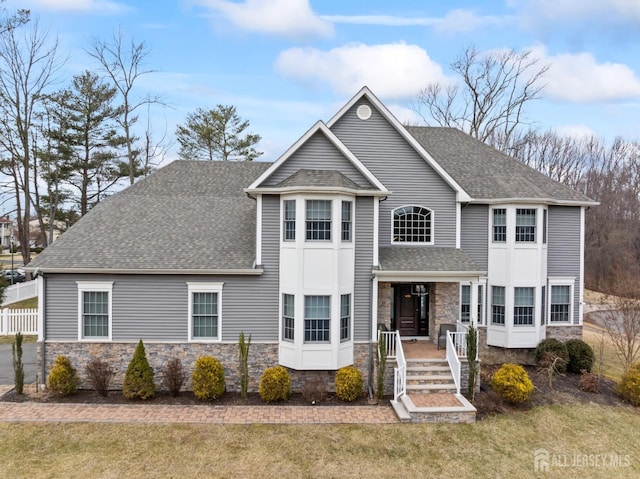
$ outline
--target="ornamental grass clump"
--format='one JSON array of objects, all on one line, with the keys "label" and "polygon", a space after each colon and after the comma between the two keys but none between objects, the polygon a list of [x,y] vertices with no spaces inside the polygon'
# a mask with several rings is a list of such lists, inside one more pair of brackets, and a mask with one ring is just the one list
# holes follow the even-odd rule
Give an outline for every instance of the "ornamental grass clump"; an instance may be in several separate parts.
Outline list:
[{"label": "ornamental grass clump", "polygon": [[47,385],[49,390],[60,395],[69,395],[75,392],[79,382],[76,370],[72,365],[69,359],[65,356],[60,355],[56,358],[52,367],[49,373],[48,381]]},{"label": "ornamental grass clump", "polygon": [[126,371],[123,389],[123,394],[125,398],[132,399],[140,399],[145,400],[153,397],[155,393],[154,372],[147,359],[145,348],[141,339],[137,346],[133,357]]},{"label": "ornamental grass clump", "polygon": [[493,390],[497,392],[504,400],[510,403],[516,404],[524,402],[530,399],[534,390],[534,386],[528,376],[527,372],[522,366],[515,364],[503,364],[501,368],[494,374],[491,383]]},{"label": "ornamental grass clump", "polygon": [[194,395],[201,400],[214,400],[219,398],[225,392],[225,386],[224,369],[221,363],[217,358],[210,356],[202,356],[197,359],[195,365],[192,375],[192,387]]},{"label": "ornamental grass clump", "polygon": [[259,385],[259,395],[264,402],[285,401],[289,398],[291,391],[291,384],[289,372],[282,366],[274,366],[266,369],[262,374]]},{"label": "ornamental grass clump", "polygon": [[363,394],[363,380],[360,370],[352,366],[347,366],[337,370],[335,378],[336,395],[340,400],[351,402],[360,398]]}]

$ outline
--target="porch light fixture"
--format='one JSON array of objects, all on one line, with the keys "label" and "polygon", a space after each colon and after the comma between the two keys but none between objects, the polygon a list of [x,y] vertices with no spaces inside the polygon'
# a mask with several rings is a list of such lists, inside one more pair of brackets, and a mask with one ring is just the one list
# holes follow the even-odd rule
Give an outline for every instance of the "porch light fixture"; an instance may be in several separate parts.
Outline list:
[{"label": "porch light fixture", "polygon": [[414,283],[413,285],[412,283],[411,293],[412,295],[421,296],[425,296],[429,293],[428,292],[426,285],[421,283]]}]

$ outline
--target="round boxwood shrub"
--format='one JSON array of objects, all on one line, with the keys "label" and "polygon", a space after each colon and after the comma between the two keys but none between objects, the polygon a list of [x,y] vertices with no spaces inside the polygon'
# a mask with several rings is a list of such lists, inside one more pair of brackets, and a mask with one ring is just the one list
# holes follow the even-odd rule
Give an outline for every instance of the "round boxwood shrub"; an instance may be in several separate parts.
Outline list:
[{"label": "round boxwood shrub", "polygon": [[[540,341],[536,348],[535,355],[535,360],[538,365],[544,366],[543,362],[554,356],[560,357],[563,361],[558,361],[555,366],[558,373],[562,374],[566,372],[567,366],[569,359],[567,348],[563,342],[555,338],[547,338],[541,341]],[[545,353],[551,353],[550,355]]]},{"label": "round boxwood shrub", "polygon": [[591,372],[595,361],[595,355],[593,350],[590,345],[580,339],[572,339],[565,342],[569,358],[568,361],[567,370],[572,373],[579,374],[583,371]]},{"label": "round boxwood shrub", "polygon": [[192,376],[192,387],[194,395],[198,398],[204,400],[211,400],[219,398],[225,392],[225,382],[223,366],[219,360],[211,356],[203,356],[196,359],[195,367]]},{"label": "round boxwood shrub", "polygon": [[64,395],[70,395],[75,391],[79,382],[76,369],[72,365],[69,359],[65,356],[60,355],[56,358],[49,374],[48,381],[48,386],[49,390],[57,394]]},{"label": "round boxwood shrub", "polygon": [[282,366],[274,366],[266,369],[262,375],[259,384],[259,394],[262,400],[266,402],[285,401],[289,398],[291,390],[291,384],[289,372]]},{"label": "round boxwood shrub", "polygon": [[155,394],[154,372],[147,359],[145,348],[141,339],[137,346],[132,359],[128,366],[125,376],[123,388],[123,394],[126,399],[140,399],[145,400],[154,396]]},{"label": "round boxwood shrub", "polygon": [[354,401],[361,397],[363,393],[363,380],[360,370],[352,366],[347,366],[337,370],[335,378],[336,396],[343,401]]},{"label": "round boxwood shrub", "polygon": [[493,390],[497,392],[505,401],[516,404],[527,401],[533,393],[534,387],[526,371],[522,366],[515,364],[503,364],[499,370],[494,374],[491,383]]},{"label": "round boxwood shrub", "polygon": [[640,363],[634,363],[623,376],[621,381],[618,385],[616,391],[623,399],[635,406],[640,406]]}]

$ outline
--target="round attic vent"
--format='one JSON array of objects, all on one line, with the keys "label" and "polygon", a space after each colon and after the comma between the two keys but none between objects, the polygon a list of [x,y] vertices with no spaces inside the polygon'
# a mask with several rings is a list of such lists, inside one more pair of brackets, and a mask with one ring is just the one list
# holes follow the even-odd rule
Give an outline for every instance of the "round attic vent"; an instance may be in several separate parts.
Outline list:
[{"label": "round attic vent", "polygon": [[356,113],[357,113],[358,118],[362,120],[366,120],[370,118],[371,116],[371,108],[367,105],[360,105],[357,109]]}]

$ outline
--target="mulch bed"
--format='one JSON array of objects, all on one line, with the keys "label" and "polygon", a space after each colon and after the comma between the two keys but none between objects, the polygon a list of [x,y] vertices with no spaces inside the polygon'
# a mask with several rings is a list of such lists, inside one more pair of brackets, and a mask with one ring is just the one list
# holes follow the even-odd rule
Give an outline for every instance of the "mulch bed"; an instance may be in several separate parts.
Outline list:
[{"label": "mulch bed", "polygon": [[110,391],[108,397],[103,397],[91,390],[79,390],[68,396],[60,396],[42,391],[36,392],[34,386],[30,385],[24,387],[24,394],[20,395],[12,391],[3,396],[0,401],[18,402],[63,403],[86,404],[140,404],[163,405],[204,405],[227,406],[263,406],[267,405],[286,406],[356,406],[373,405],[388,406],[390,401],[386,400],[371,404],[365,396],[353,402],[342,401],[332,394],[328,394],[324,400],[317,401],[313,404],[300,394],[292,394],[288,401],[265,403],[257,393],[249,393],[246,399],[241,398],[239,393],[225,392],[220,398],[210,401],[204,401],[196,398],[192,392],[182,392],[175,398],[164,392],[159,392],[152,398],[145,400],[132,400],[124,398],[121,391]]},{"label": "mulch bed", "polygon": [[628,405],[615,394],[615,382],[605,378],[601,378],[600,393],[595,393],[583,391],[579,388],[580,375],[571,373],[555,376],[550,386],[548,378],[540,372],[533,366],[524,366],[535,388],[531,400],[523,404],[515,405],[505,403],[498,394],[491,390],[491,377],[501,365],[483,365],[481,373],[481,384],[480,391],[475,396],[473,403],[478,411],[477,415],[478,419],[491,415],[508,413],[518,411],[525,411],[537,406],[550,405],[550,404],[591,403],[610,406],[617,406]]}]

